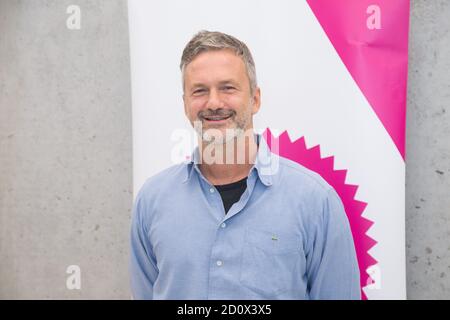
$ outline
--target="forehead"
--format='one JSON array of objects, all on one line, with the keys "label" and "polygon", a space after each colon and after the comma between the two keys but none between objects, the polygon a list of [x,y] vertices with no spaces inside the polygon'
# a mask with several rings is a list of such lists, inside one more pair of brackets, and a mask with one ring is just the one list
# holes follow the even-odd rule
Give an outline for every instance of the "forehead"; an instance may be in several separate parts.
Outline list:
[{"label": "forehead", "polygon": [[225,50],[217,50],[202,52],[197,56],[186,66],[185,73],[185,78],[186,82],[212,82],[230,78],[236,81],[246,81],[246,68],[242,58],[236,55],[233,51],[224,49]]}]

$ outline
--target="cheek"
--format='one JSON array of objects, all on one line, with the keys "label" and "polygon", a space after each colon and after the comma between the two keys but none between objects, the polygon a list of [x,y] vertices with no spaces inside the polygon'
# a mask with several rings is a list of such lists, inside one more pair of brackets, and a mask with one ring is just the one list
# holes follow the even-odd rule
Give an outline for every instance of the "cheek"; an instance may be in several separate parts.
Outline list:
[{"label": "cheek", "polygon": [[242,110],[246,108],[247,105],[242,97],[238,96],[232,96],[230,95],[223,100],[225,105],[229,108],[230,108],[238,112],[242,112]]},{"label": "cheek", "polygon": [[189,101],[187,105],[187,110],[188,116],[190,119],[194,119],[196,118],[199,111],[202,110],[202,106],[204,105],[204,102],[200,101],[200,99],[194,99],[190,101]]},{"label": "cheek", "polygon": [[230,100],[230,106],[232,106],[238,113],[242,114],[242,115],[251,113],[252,111],[252,107],[251,100],[248,99],[248,97],[239,97],[235,99],[234,98],[231,102]]}]

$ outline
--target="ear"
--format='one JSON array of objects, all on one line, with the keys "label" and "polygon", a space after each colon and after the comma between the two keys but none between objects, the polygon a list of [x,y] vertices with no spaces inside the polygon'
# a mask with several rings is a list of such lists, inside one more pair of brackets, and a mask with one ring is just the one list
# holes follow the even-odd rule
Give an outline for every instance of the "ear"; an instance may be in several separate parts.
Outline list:
[{"label": "ear", "polygon": [[186,98],[184,92],[182,96],[184,106],[184,110],[186,117],[187,115],[187,111]]},{"label": "ear", "polygon": [[259,87],[256,87],[253,93],[253,98],[252,96],[253,101],[252,110],[252,114],[256,114],[259,111],[261,102],[261,91]]}]

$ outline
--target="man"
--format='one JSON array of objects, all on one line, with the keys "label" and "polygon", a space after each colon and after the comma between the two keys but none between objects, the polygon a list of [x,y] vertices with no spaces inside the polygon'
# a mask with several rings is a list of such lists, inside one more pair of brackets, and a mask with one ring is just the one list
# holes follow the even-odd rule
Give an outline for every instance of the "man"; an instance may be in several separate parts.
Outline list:
[{"label": "man", "polygon": [[336,192],[317,174],[291,161],[272,154],[262,136],[253,134],[253,116],[260,108],[260,89],[257,85],[254,61],[246,45],[232,36],[217,32],[202,31],[193,37],[184,50],[181,61],[184,109],[187,117],[198,133],[199,144],[190,161],[173,166],[148,179],[138,194],[134,204],[131,234],[131,283],[134,299],[360,299],[359,271],[350,227],[342,204]]}]

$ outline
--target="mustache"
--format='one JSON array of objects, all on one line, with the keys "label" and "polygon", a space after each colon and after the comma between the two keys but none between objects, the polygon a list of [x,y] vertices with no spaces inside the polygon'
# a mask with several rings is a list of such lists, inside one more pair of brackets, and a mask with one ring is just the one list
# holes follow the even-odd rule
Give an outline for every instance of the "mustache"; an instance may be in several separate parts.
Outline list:
[{"label": "mustache", "polygon": [[219,109],[214,110],[210,109],[199,111],[197,115],[199,117],[198,118],[202,119],[206,117],[223,117],[234,116],[236,115],[236,111],[228,109],[219,108]]}]

